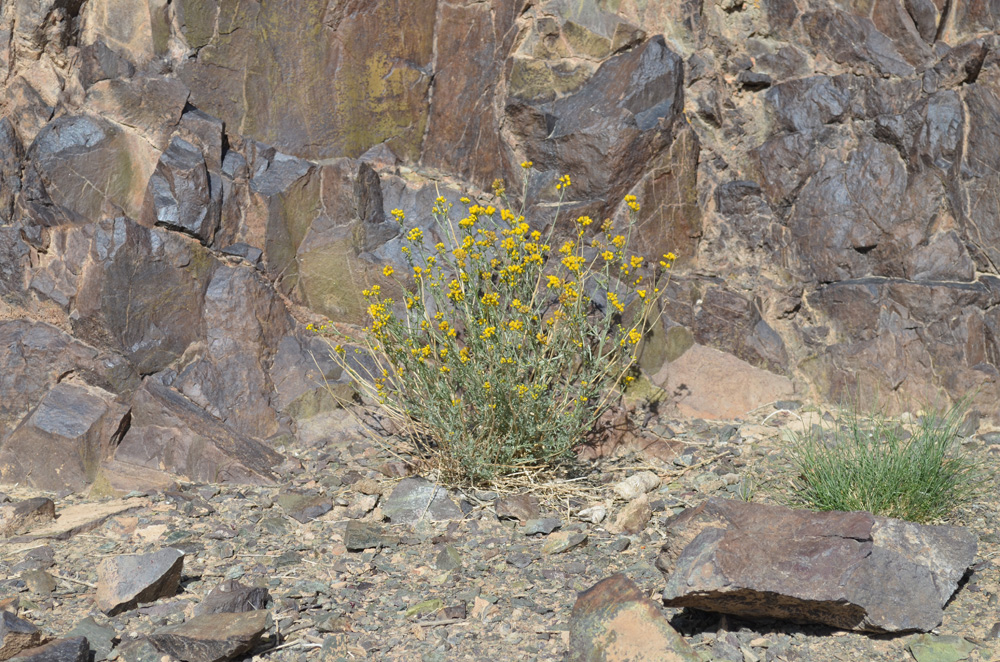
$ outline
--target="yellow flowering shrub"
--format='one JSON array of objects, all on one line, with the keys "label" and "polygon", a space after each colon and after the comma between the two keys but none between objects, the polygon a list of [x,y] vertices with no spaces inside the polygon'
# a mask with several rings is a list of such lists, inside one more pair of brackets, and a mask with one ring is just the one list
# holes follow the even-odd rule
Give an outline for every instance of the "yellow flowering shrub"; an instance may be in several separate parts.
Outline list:
[{"label": "yellow flowering shrub", "polygon": [[[635,196],[627,196],[628,223],[619,229],[609,220],[598,226],[586,215],[575,220],[571,237],[553,248],[554,221],[545,235],[530,226],[521,213],[511,209],[503,182],[495,181],[492,189],[500,209],[462,198],[466,210],[459,217],[445,198],[439,196],[432,211],[437,235],[433,247],[426,246],[422,229],[408,226],[403,211],[392,210],[406,240],[402,252],[413,280],[404,281],[390,265],[382,273],[396,279],[403,295],[399,303],[385,296],[376,284],[365,290],[369,322],[358,338],[330,337],[335,357],[354,380],[358,390],[408,433],[438,466],[445,482],[482,484],[527,467],[552,466],[568,456],[632,377],[638,348],[669,275],[674,258],[671,253],[651,264],[628,251],[639,206]],[[370,356],[372,361],[351,361],[344,344]],[[564,195],[572,180],[563,175],[556,186]],[[530,162],[525,162],[525,193]]]}]

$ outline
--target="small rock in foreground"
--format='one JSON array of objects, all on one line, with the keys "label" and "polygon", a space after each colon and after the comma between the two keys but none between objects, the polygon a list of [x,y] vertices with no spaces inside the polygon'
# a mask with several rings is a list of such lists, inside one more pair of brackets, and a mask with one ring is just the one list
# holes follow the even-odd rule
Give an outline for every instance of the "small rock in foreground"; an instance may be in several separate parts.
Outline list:
[{"label": "small rock in foreground", "polygon": [[570,620],[570,652],[568,658],[569,662],[619,662],[625,660],[632,662],[701,662],[702,658],[691,647],[670,625],[655,603],[643,595],[635,584],[619,573],[603,580],[580,594],[573,608]]},{"label": "small rock in foreground", "polygon": [[126,660],[138,658],[136,653],[151,646],[164,655],[186,662],[222,662],[233,659],[253,649],[273,623],[269,613],[265,609],[241,613],[201,614],[182,624],[163,628],[126,647],[135,649],[130,653],[122,652]]},{"label": "small rock in foreground", "polygon": [[97,572],[98,576],[97,603],[99,608],[108,615],[114,615],[133,608],[142,603],[150,602],[176,593],[180,580],[183,564],[183,552],[172,547],[151,553],[139,555],[122,555],[104,559],[98,566]]},{"label": "small rock in foreground", "polygon": [[82,636],[56,640],[41,646],[21,651],[16,657],[11,658],[11,662],[88,662],[90,653],[87,639]]},{"label": "small rock in foreground", "polygon": [[0,616],[0,660],[7,660],[24,650],[38,646],[43,642],[43,634],[31,623],[18,617],[9,611],[1,611]]},{"label": "small rock in foreground", "polygon": [[117,635],[113,629],[100,626],[92,617],[88,616],[75,625],[67,634],[67,638],[77,637],[81,636],[86,637],[90,651],[93,655],[92,662],[102,662],[108,658],[114,647],[114,640]]},{"label": "small rock in foreground", "polygon": [[909,643],[907,647],[917,662],[957,662],[968,659],[969,656],[977,647],[962,637],[954,635],[940,635],[922,634]]},{"label": "small rock in foreground", "polygon": [[367,549],[393,546],[399,542],[396,537],[386,533],[384,527],[373,523],[356,520],[352,520],[347,523],[344,535],[343,541],[347,551],[362,551]]},{"label": "small rock in foreground", "polygon": [[816,512],[713,498],[694,508],[688,509],[667,522],[667,538],[656,564],[668,579],[662,596],[667,607],[689,607],[747,618],[775,618],[824,624],[844,629],[879,632],[929,631],[941,624],[943,608],[977,553],[976,535],[961,527],[923,525],[875,516],[866,512]]}]

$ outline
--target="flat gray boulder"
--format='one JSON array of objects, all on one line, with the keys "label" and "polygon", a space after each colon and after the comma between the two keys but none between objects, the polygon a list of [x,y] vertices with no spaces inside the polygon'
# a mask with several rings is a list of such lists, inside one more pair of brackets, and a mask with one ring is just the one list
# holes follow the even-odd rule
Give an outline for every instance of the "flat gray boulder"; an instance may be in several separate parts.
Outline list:
[{"label": "flat gray boulder", "polygon": [[961,527],[923,525],[875,516],[866,512],[817,512],[713,498],[670,519],[666,539],[656,563],[668,580],[662,599],[667,607],[689,607],[747,618],[773,618],[819,623],[845,629],[878,632],[929,631],[941,624],[943,608],[977,554],[976,535]]}]

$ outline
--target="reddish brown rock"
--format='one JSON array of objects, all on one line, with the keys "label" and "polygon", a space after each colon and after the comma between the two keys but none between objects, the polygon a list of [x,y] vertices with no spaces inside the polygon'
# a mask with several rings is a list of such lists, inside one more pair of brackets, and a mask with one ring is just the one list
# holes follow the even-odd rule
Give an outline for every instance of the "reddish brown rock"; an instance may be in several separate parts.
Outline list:
[{"label": "reddish brown rock", "polygon": [[640,592],[633,582],[619,574],[603,580],[579,595],[570,617],[570,652],[567,659],[576,662],[698,662],[702,659],[694,650],[670,625],[655,603]]},{"label": "reddish brown rock", "polygon": [[647,494],[643,494],[623,507],[614,522],[607,528],[613,533],[619,533],[638,534],[645,528],[651,518],[652,512]]},{"label": "reddish brown rock", "polygon": [[280,463],[281,455],[259,442],[236,433],[179,393],[151,378],[147,378],[133,399],[131,426],[116,450],[115,459],[122,462],[138,465],[205,482],[242,482],[269,485],[274,479],[273,467]]},{"label": "reddish brown rock", "polygon": [[773,618],[820,623],[840,628],[879,632],[929,631],[941,623],[943,608],[975,557],[977,545],[975,535],[961,527],[921,525],[879,517],[863,512],[815,512],[714,498],[669,520],[666,539],[656,563],[668,580],[663,594],[664,604],[732,614],[746,618]]},{"label": "reddish brown rock", "polygon": [[26,483],[40,489],[52,491],[82,489],[94,479],[100,462],[109,457],[128,425],[129,408],[116,401],[114,394],[93,386],[63,382],[58,384],[42,399],[34,410],[9,436],[0,452],[0,480],[7,483]]}]

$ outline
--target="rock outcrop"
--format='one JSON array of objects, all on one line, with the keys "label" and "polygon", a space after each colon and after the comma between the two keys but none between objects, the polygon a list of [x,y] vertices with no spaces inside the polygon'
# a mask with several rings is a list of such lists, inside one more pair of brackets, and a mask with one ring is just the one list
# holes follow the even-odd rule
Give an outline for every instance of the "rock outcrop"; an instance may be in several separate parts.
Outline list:
[{"label": "rock outcrop", "polygon": [[[303,328],[318,316],[355,324],[364,320],[363,286],[394,287],[381,268],[399,260],[400,237],[388,209],[424,220],[437,194],[451,201],[488,187],[494,177],[516,182],[528,158],[527,217],[539,225],[553,219],[554,200],[565,193],[568,213],[623,219],[622,196],[635,193],[643,203],[636,235],[647,258],[671,251],[680,257],[666,292],[662,323],[645,345],[642,367],[681,409],[704,416],[739,416],[769,399],[808,392],[829,399],[877,390],[890,405],[976,395],[974,406],[995,419],[1000,373],[1000,209],[995,192],[1000,181],[1000,14],[981,3],[886,0],[875,3],[782,0],[656,3],[495,0],[470,4],[361,0],[343,4],[188,1],[129,3],[113,0],[5,2],[0,15],[0,451],[9,455],[42,432],[37,411],[64,397],[63,376],[73,371],[76,389],[102,389],[109,411],[134,408],[141,380],[153,379],[195,404],[229,433],[262,443],[294,434],[300,423],[335,407],[318,383],[341,378]],[[116,428],[100,415],[62,445],[87,449],[83,465],[45,487],[79,489],[114,452]],[[717,403],[713,387],[677,377],[712,351],[756,385],[739,402]],[[556,191],[557,176],[572,174],[574,186]],[[30,366],[18,356],[46,357]]]}]

